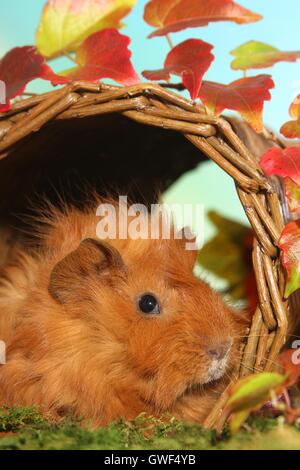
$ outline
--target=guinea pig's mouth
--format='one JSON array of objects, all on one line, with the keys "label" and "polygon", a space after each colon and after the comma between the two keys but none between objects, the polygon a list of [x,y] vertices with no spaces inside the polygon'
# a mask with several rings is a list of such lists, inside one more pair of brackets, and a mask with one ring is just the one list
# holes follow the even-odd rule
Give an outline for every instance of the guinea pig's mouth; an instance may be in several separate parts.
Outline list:
[{"label": "guinea pig's mouth", "polygon": [[210,364],[205,375],[201,377],[199,381],[196,379],[190,388],[194,391],[196,391],[200,388],[204,386],[208,386],[213,383],[226,376],[227,377],[232,367],[230,365],[229,354],[221,359],[213,359]]},{"label": "guinea pig's mouth", "polygon": [[221,347],[209,351],[209,354],[214,357],[211,357],[210,365],[207,370],[206,379],[205,383],[209,383],[217,380],[221,378],[229,372],[231,360],[229,360],[233,358],[232,351],[232,343],[233,343],[232,339],[228,339],[223,344],[222,342]]},{"label": "guinea pig's mouth", "polygon": [[228,355],[226,356],[220,360],[216,359],[212,360],[211,364],[207,372],[207,378],[206,383],[208,383],[219,379],[224,376],[227,370],[228,366],[229,359]]}]

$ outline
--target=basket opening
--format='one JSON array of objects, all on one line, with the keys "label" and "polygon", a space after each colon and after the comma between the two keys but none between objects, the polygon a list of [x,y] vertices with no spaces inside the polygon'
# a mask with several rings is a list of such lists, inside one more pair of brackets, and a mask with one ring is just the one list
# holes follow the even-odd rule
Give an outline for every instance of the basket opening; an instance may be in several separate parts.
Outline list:
[{"label": "basket opening", "polygon": [[14,215],[29,212],[33,201],[38,201],[45,196],[55,204],[59,204],[59,197],[63,196],[66,201],[83,205],[88,192],[81,189],[87,186],[95,189],[101,196],[109,193],[128,195],[133,202],[142,202],[150,204],[156,201],[159,193],[164,191],[184,173],[196,167],[200,161],[206,159],[201,153],[178,132],[138,124],[119,114],[111,114],[80,119],[53,121],[35,133],[17,143],[11,150],[9,156],[0,162],[0,217],[15,223],[20,219]]}]

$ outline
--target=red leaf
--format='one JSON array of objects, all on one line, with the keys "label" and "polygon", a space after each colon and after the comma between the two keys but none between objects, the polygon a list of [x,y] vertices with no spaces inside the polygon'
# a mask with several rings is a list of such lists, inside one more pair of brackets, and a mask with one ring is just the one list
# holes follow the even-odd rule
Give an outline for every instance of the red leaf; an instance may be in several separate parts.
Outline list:
[{"label": "red leaf", "polygon": [[285,137],[291,139],[300,138],[300,95],[298,95],[293,102],[290,107],[289,111],[290,115],[294,120],[286,122],[281,128],[280,131]]},{"label": "red leaf", "polygon": [[261,20],[262,16],[248,10],[231,0],[150,0],[146,5],[144,13],[144,20],[149,24],[157,28],[148,38],[165,35],[171,32],[176,32],[191,27],[195,27],[206,26],[209,22],[224,21],[232,21],[239,24],[243,24]]},{"label": "red leaf", "polygon": [[288,349],[279,355],[279,362],[283,368],[285,373],[288,377],[284,385],[288,387],[296,383],[300,375],[300,349]]},{"label": "red leaf", "polygon": [[283,177],[287,177],[291,178],[294,182],[300,185],[300,147],[290,147],[285,149],[275,148],[271,148],[265,153],[261,159],[260,164],[266,174],[269,176],[275,175]]},{"label": "red leaf", "polygon": [[26,46],[22,47],[17,47],[9,51],[0,61],[0,79],[6,84],[6,104],[2,106],[0,104],[0,112],[7,111],[10,107],[10,100],[22,94],[25,89],[27,84],[34,79],[41,77],[44,73],[49,72],[49,75],[51,69],[46,65],[45,60],[36,50],[35,46]]},{"label": "red leaf", "polygon": [[263,126],[262,117],[263,108],[265,100],[270,100],[271,96],[269,90],[275,87],[273,80],[270,75],[259,75],[257,76],[240,79],[227,85],[206,81],[204,81],[200,90],[199,96],[206,107],[212,114],[219,115],[226,109],[238,111],[245,120],[257,131],[261,131]]},{"label": "red leaf", "polygon": [[279,241],[279,246],[282,251],[282,263],[285,268],[287,272],[287,280],[285,292],[285,297],[287,298],[294,292],[300,288],[300,219],[289,223],[284,229],[282,233],[281,237]]},{"label": "red leaf", "polygon": [[143,75],[146,79],[153,80],[168,80],[171,74],[182,76],[182,82],[187,89],[188,89],[193,100],[197,98],[202,82],[202,78],[214,59],[214,55],[211,53],[213,46],[201,40],[195,39],[189,39],[174,47],[168,54],[164,64],[164,68],[160,70],[150,71],[144,71]]},{"label": "red leaf", "polygon": [[61,80],[68,81],[78,80],[95,81],[104,78],[109,78],[125,85],[129,85],[141,82],[130,61],[131,53],[128,48],[130,42],[130,38],[121,34],[115,29],[106,29],[93,34],[86,39],[77,51],[76,60],[79,66],[62,73],[57,81],[53,80],[53,84],[61,83]]},{"label": "red leaf", "polygon": [[288,177],[284,179],[285,185],[285,190],[286,196],[288,200],[289,208],[290,212],[294,213],[300,216],[300,186],[296,184],[293,180]]}]

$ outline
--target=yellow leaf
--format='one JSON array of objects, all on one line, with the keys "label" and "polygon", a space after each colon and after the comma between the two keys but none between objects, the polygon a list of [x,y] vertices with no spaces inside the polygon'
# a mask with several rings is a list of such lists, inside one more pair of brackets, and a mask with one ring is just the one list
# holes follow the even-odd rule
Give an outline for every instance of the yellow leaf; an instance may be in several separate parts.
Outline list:
[{"label": "yellow leaf", "polygon": [[129,13],[137,0],[48,0],[43,10],[36,36],[36,43],[38,51],[47,58],[51,58],[59,56],[67,52],[75,51],[86,38],[96,32],[106,28],[121,28],[120,20]]}]

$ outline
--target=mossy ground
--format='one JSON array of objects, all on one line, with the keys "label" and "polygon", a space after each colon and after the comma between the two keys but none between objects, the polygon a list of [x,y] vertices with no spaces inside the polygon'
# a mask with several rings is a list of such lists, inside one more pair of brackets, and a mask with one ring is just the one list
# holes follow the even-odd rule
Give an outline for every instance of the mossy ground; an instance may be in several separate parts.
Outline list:
[{"label": "mossy ground", "polygon": [[300,425],[289,426],[283,423],[281,418],[252,419],[237,435],[231,436],[225,431],[221,439],[217,438],[215,432],[202,429],[197,425],[176,422],[173,418],[166,422],[141,416],[134,421],[130,422],[121,421],[106,428],[91,430],[85,427],[71,419],[66,419],[59,424],[54,424],[44,419],[36,409],[2,408],[0,412],[0,450],[6,450],[21,449],[25,450],[34,449],[56,450],[67,449],[103,449],[107,450],[128,449],[166,449],[171,450],[182,449],[186,450],[205,449],[211,450],[217,449],[300,449]]}]

